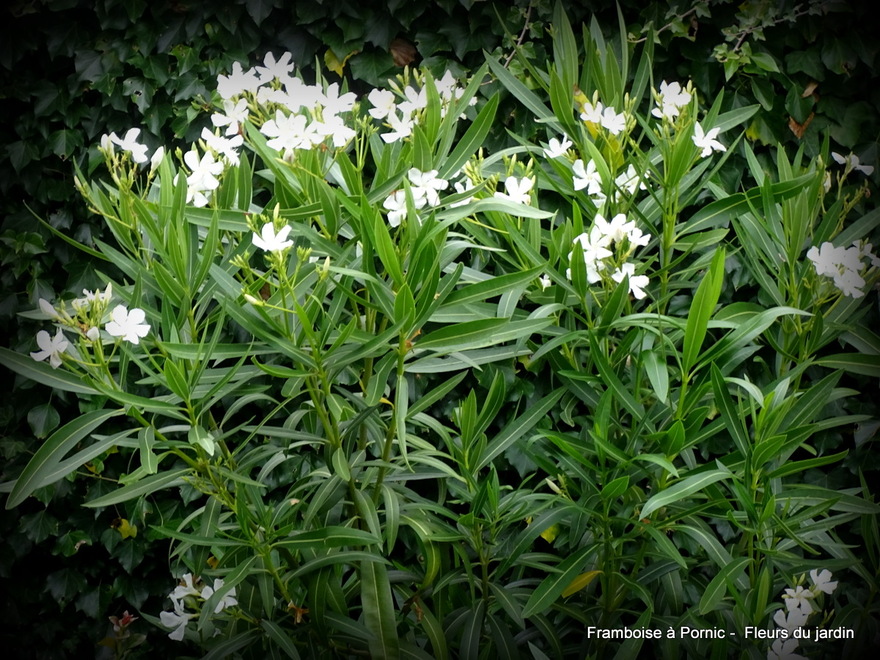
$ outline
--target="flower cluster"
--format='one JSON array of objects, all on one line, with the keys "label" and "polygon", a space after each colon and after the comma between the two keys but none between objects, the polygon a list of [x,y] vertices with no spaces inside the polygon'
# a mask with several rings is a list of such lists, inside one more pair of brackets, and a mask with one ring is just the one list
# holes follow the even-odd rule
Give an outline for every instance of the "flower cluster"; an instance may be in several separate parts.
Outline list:
[{"label": "flower cluster", "polygon": [[846,171],[857,171],[861,172],[867,176],[870,176],[874,170],[873,166],[861,164],[860,159],[856,155],[851,153],[845,156],[832,151],[831,156],[837,163],[845,166]]},{"label": "flower cluster", "polygon": [[[416,124],[420,112],[427,107],[427,89],[423,86],[418,90],[409,84],[401,89],[395,86],[395,91],[376,89],[372,90],[367,98],[372,107],[369,111],[370,117],[384,121],[391,132],[382,133],[381,138],[388,144],[410,136]],[[451,72],[446,71],[444,76],[433,82],[441,100],[440,117],[444,117],[450,105],[464,94],[464,88],[458,85]],[[476,96],[469,101],[471,105],[476,104]]]},{"label": "flower cluster", "polygon": [[[448,186],[448,180],[437,178],[438,170],[423,172],[416,168],[411,168],[406,175],[410,185],[409,189],[413,200],[413,204],[416,209],[421,209],[425,207],[435,207],[440,204],[439,191],[445,190]],[[402,219],[406,218],[407,210],[406,189],[397,189],[384,200],[383,206],[387,211],[388,223],[393,227],[399,226]]]},{"label": "flower cluster", "polygon": [[807,252],[807,258],[813,263],[816,273],[821,276],[827,276],[832,278],[835,286],[846,296],[859,299],[865,295],[863,288],[866,283],[864,276],[867,269],[871,267],[880,267],[880,260],[872,251],[872,244],[861,241],[854,241],[850,247],[838,247],[829,242],[823,242],[820,247],[813,246]]},{"label": "flower cluster", "polygon": [[51,367],[56,368],[62,364],[62,355],[72,352],[71,345],[63,331],[75,332],[81,339],[90,343],[99,341],[101,337],[99,328],[102,324],[107,334],[112,337],[120,337],[125,341],[135,344],[149,332],[151,325],[144,323],[146,313],[137,307],[129,311],[124,305],[116,305],[111,312],[107,313],[112,297],[112,285],[108,284],[104,291],[83,290],[84,297],[71,300],[69,311],[66,305],[57,306],[44,299],[39,299],[39,308],[42,315],[58,324],[55,335],[51,336],[46,330],[40,330],[35,337],[40,350],[29,354],[36,361],[48,360]]},{"label": "flower cluster", "polygon": [[[609,270],[611,265],[615,262],[619,264],[611,273],[611,280],[620,283],[627,277],[630,293],[638,299],[646,297],[644,289],[649,283],[649,278],[644,275],[635,275],[636,264],[624,261],[636,246],[646,246],[651,236],[642,232],[633,221],[628,221],[624,214],[617,214],[609,223],[602,215],[596,214],[591,230],[575,237],[573,243],[581,246],[586,269],[588,283],[598,283],[602,278],[602,273]],[[566,275],[571,279],[571,270],[567,269]],[[610,249],[613,245],[617,253]],[[570,252],[569,259],[573,256]]]},{"label": "flower cluster", "polygon": [[812,614],[821,610],[815,603],[815,599],[822,594],[831,595],[838,586],[838,581],[832,581],[832,573],[826,569],[819,571],[815,569],[809,572],[811,584],[809,589],[800,584],[793,588],[787,588],[783,596],[784,607],[777,610],[773,617],[774,622],[785,632],[773,644],[768,652],[767,660],[807,660],[793,651],[799,647],[799,641],[795,634],[795,630],[804,627]]},{"label": "flower cluster", "polygon": [[[199,616],[199,611],[187,611],[187,606],[191,609],[197,609],[214,594],[223,588],[225,582],[221,579],[215,579],[212,586],[199,586],[191,573],[186,573],[181,579],[180,583],[168,596],[172,602],[173,611],[164,611],[160,613],[160,620],[163,626],[172,629],[168,636],[171,640],[180,641],[184,638],[186,627],[190,620]],[[215,606],[214,613],[218,614],[227,608],[237,605],[236,592],[234,587],[227,591]]]},{"label": "flower cluster", "polygon": [[626,129],[627,123],[627,117],[626,113],[617,113],[614,107],[609,106],[605,106],[599,101],[594,99],[594,103],[586,102],[582,103],[580,118],[589,125],[600,126],[606,130],[612,135],[616,136],[622,133]]},{"label": "flower cluster", "polygon": [[652,115],[659,118],[673,119],[679,115],[682,109],[690,103],[692,96],[690,85],[683,89],[678,82],[667,83],[664,79],[661,83],[659,91],[656,96],[657,107],[652,110]]}]

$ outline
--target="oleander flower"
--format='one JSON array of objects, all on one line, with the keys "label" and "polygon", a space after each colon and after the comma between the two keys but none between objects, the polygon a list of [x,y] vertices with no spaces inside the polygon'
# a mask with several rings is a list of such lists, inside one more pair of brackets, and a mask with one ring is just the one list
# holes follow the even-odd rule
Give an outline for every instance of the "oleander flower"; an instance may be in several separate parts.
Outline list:
[{"label": "oleander flower", "polygon": [[214,126],[219,128],[226,127],[225,136],[231,136],[238,135],[240,131],[240,126],[246,122],[249,116],[248,104],[246,99],[241,99],[234,103],[230,100],[223,100],[223,113],[214,113],[211,117],[211,121]]},{"label": "oleander flower", "polygon": [[367,98],[373,107],[368,111],[371,116],[376,119],[384,119],[390,114],[395,112],[396,106],[396,98],[391,91],[376,88],[371,91]]},{"label": "oleander flower", "polygon": [[791,635],[795,629],[802,627],[806,624],[809,614],[800,609],[796,609],[787,611],[784,609],[778,609],[773,617],[774,622],[780,627],[786,629]]},{"label": "oleander flower", "polygon": [[160,613],[160,623],[167,628],[173,629],[167,636],[174,641],[182,641],[184,637],[187,624],[191,619],[195,617],[195,614],[184,611],[182,601],[173,601],[174,607],[173,612],[164,611]]},{"label": "oleander flower", "polygon": [[234,62],[231,75],[218,75],[217,90],[221,98],[225,100],[230,100],[234,97],[245,92],[255,92],[261,87],[261,82],[254,68],[244,71],[240,62]]},{"label": "oleander flower", "polygon": [[140,128],[132,128],[127,132],[123,138],[120,138],[113,133],[110,134],[110,140],[117,145],[124,151],[131,153],[132,159],[135,163],[143,163],[147,162],[147,146],[136,142],[140,132]]},{"label": "oleander flower", "polygon": [[396,228],[406,216],[407,212],[406,194],[404,189],[400,189],[395,191],[384,200],[383,207],[388,211],[387,215],[389,225]]},{"label": "oleander flower", "polygon": [[594,161],[592,160],[585,164],[583,160],[577,159],[572,165],[573,176],[572,181],[574,190],[587,189],[587,194],[591,196],[598,195],[602,195],[602,181],[597,169]]},{"label": "oleander flower", "polygon": [[767,660],[808,660],[803,656],[793,652],[798,647],[799,643],[798,639],[793,638],[787,639],[776,639],[767,654]]},{"label": "oleander flower", "polygon": [[417,208],[421,208],[426,202],[428,206],[433,207],[439,205],[439,191],[446,189],[448,186],[448,181],[437,177],[438,171],[434,170],[423,172],[415,168],[411,168],[408,172],[408,179],[412,185],[411,189],[415,204]]},{"label": "oleander flower", "polygon": [[552,138],[549,141],[548,147],[543,150],[544,155],[549,159],[560,157],[565,155],[567,151],[573,144],[566,134],[562,134],[562,139]]},{"label": "oleander flower", "polygon": [[594,105],[588,102],[583,105],[580,117],[585,122],[596,124],[600,124],[603,116],[603,105],[600,101]]},{"label": "oleander flower", "polygon": [[646,297],[646,293],[643,289],[649,284],[649,278],[644,275],[635,275],[635,264],[629,262],[625,263],[612,274],[612,279],[618,283],[622,282],[625,277],[628,277],[629,292],[637,299],[642,299]]},{"label": "oleander flower", "polygon": [[39,331],[36,336],[36,342],[41,350],[36,352],[31,352],[30,355],[35,361],[42,361],[48,358],[51,368],[58,368],[62,363],[61,354],[65,352],[69,345],[62,332],[61,328],[58,328],[54,337],[50,337],[49,333],[44,330]]},{"label": "oleander flower", "polygon": [[[215,605],[214,613],[217,614],[229,607],[237,605],[236,593],[235,586]],[[212,595],[223,587],[224,583],[224,579],[214,579],[213,587],[205,586],[201,592],[201,598],[208,600]]]},{"label": "oleander flower", "polygon": [[514,202],[527,205],[531,203],[531,199],[530,192],[534,184],[534,180],[530,178],[525,178],[518,179],[510,175],[505,181],[505,193],[495,192],[494,197],[504,199],[508,199]]},{"label": "oleander flower", "polygon": [[602,115],[600,121],[601,126],[607,130],[613,135],[617,135],[624,131],[626,126],[626,115],[623,113],[617,113],[613,108],[609,106],[602,111]]},{"label": "oleander flower", "polygon": [[799,585],[794,589],[786,589],[783,597],[787,610],[791,611],[795,609],[799,609],[808,614],[813,612],[811,601],[814,595],[810,590]]},{"label": "oleander flower", "polygon": [[292,230],[292,226],[286,225],[280,229],[276,234],[273,222],[270,222],[263,225],[260,235],[253,233],[252,237],[252,241],[255,246],[267,252],[279,252],[293,245],[293,241],[286,238]]},{"label": "oleander flower", "polygon": [[275,79],[285,82],[289,78],[295,67],[292,61],[292,54],[288,52],[283,53],[281,57],[276,60],[273,53],[269,52],[264,56],[263,66],[256,65],[253,70],[261,83],[268,83]]},{"label": "oleander flower", "polygon": [[813,593],[820,591],[826,594],[832,594],[837,587],[838,582],[836,581],[831,582],[832,574],[828,569],[824,569],[820,572],[815,569],[811,570],[809,575],[813,585]]},{"label": "oleander flower", "polygon": [[135,308],[129,311],[124,305],[118,305],[111,311],[111,321],[104,326],[107,333],[114,337],[122,337],[122,339],[136,345],[139,344],[140,339],[146,336],[149,331],[151,326],[145,323],[145,313],[143,309]]},{"label": "oleander flower", "polygon": [[726,151],[726,147],[715,139],[718,135],[720,130],[718,127],[710,129],[708,132],[704,132],[702,126],[697,122],[694,127],[694,133],[692,140],[696,146],[702,150],[701,157],[708,157],[715,151],[721,152]]},{"label": "oleander flower", "polygon": [[676,82],[668,83],[664,80],[661,83],[659,91],[660,101],[657,108],[652,111],[652,115],[659,118],[666,118],[673,119],[680,114],[681,109],[689,104],[691,100],[691,93],[681,87],[680,83]]},{"label": "oleander flower", "polygon": [[859,171],[866,175],[872,174],[874,170],[874,167],[869,165],[862,165],[859,158],[855,154],[851,153],[845,156],[835,152],[832,152],[831,157],[838,163],[844,165],[848,169]]}]

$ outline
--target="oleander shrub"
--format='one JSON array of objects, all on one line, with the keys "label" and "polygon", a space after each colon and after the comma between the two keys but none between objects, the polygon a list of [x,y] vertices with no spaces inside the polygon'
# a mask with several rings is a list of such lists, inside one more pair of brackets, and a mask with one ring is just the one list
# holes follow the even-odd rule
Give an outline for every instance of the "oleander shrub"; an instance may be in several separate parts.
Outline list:
[{"label": "oleander shrub", "polygon": [[[374,90],[298,64],[297,54],[281,51],[216,70],[216,82],[196,77],[199,109],[188,107],[185,139],[158,146],[142,121],[92,136],[95,162],[80,161],[73,184],[85,209],[104,224],[89,237],[64,235],[65,247],[88,254],[91,280],[69,296],[34,287],[32,308],[19,316],[40,328],[0,354],[3,365],[52,394],[27,414],[39,446],[9,474],[7,508],[27,507],[18,535],[40,544],[66,526],[53,551],[75,562],[48,576],[54,599],[98,620],[94,637],[118,657],[165,654],[223,657],[603,657],[800,654],[854,655],[876,636],[877,511],[864,474],[877,425],[870,395],[880,371],[880,338],[871,329],[879,261],[870,242],[880,217],[867,198],[873,169],[836,137],[802,141],[796,150],[754,141],[755,121],[772,107],[685,76],[661,78],[655,56],[663,31],[625,29],[608,37],[595,19],[575,30],[557,5],[546,52],[519,45],[513,58],[491,56],[473,72],[412,67]],[[750,75],[767,59],[741,57],[726,76]],[[104,552],[130,574],[102,584]],[[822,641],[817,630],[852,630],[852,639]],[[777,639],[756,639],[747,629],[770,630]],[[7,442],[6,455],[22,457],[26,450]]]}]

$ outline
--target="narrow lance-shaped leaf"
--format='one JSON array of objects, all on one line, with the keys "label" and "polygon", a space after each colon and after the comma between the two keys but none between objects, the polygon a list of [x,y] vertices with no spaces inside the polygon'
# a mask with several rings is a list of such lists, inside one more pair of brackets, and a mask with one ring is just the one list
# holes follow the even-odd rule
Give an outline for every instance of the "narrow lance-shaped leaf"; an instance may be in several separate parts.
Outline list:
[{"label": "narrow lance-shaped leaf", "polygon": [[696,362],[708,328],[708,323],[720,296],[724,269],[725,252],[723,248],[719,248],[716,252],[707,273],[698,286],[688,316],[683,345],[682,368],[684,373],[689,375],[691,368]]},{"label": "narrow lance-shaped leaf", "polygon": [[[7,501],[6,508],[11,509],[25,500],[37,488],[51,482],[47,480],[47,475],[53,471],[70,449],[108,419],[122,414],[123,410],[101,410],[89,412],[66,424],[51,435],[36,452],[17,480]],[[65,475],[55,473],[55,480]]]}]

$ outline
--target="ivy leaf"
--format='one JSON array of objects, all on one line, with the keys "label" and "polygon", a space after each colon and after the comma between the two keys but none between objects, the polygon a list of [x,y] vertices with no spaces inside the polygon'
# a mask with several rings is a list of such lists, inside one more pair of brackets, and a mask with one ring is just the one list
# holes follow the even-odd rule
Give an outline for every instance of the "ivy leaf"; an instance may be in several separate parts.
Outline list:
[{"label": "ivy leaf", "polygon": [[60,416],[56,409],[50,404],[47,403],[36,406],[30,410],[27,417],[29,425],[35,436],[39,439],[43,439],[47,437],[51,431],[58,427],[60,420]]},{"label": "ivy leaf", "polygon": [[62,158],[68,158],[78,149],[83,145],[82,134],[78,131],[67,129],[63,129],[52,133],[49,137],[49,145],[53,153]]}]

